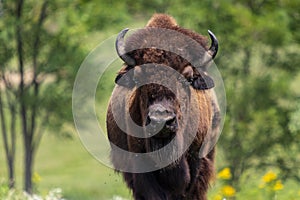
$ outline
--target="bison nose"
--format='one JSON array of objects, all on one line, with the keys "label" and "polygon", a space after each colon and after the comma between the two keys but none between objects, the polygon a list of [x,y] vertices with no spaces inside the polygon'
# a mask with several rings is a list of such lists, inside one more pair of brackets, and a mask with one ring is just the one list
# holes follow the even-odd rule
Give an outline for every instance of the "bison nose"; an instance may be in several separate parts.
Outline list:
[{"label": "bison nose", "polygon": [[149,107],[148,119],[149,118],[151,122],[158,123],[158,124],[163,123],[170,121],[170,122],[173,121],[176,117],[175,113],[171,110],[166,108],[163,106],[159,104],[155,104]]},{"label": "bison nose", "polygon": [[169,129],[171,132],[175,132],[177,128],[177,125],[176,114],[172,111],[168,109],[167,109],[161,105],[157,104],[159,105],[156,105],[150,106],[146,124],[150,126],[148,126],[150,132],[157,132],[165,128]]}]

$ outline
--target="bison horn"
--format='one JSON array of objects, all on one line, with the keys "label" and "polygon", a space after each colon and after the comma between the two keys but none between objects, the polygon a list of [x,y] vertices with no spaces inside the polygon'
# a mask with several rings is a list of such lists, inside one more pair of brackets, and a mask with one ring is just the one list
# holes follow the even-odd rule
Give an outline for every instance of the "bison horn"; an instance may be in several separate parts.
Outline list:
[{"label": "bison horn", "polygon": [[218,41],[215,35],[209,30],[208,31],[208,32],[212,42],[210,48],[209,47],[209,52],[213,59],[215,57],[218,51]]},{"label": "bison horn", "polygon": [[127,28],[123,30],[118,34],[115,44],[116,50],[118,55],[126,64],[130,66],[134,66],[135,64],[135,60],[128,55],[125,51],[125,46],[124,37],[126,33],[127,33],[129,29]]}]

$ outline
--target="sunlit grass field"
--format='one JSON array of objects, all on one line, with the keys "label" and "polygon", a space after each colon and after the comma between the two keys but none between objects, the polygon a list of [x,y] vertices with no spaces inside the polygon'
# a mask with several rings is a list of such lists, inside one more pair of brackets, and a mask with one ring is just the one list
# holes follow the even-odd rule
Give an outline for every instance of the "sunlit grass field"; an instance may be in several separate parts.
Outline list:
[{"label": "sunlit grass field", "polygon": [[90,155],[83,146],[77,136],[72,140],[66,140],[53,137],[48,137],[42,142],[40,151],[37,160],[36,170],[42,178],[39,185],[41,192],[43,188],[46,190],[55,187],[59,187],[63,189],[66,198],[75,200],[84,199],[108,199],[117,194],[125,197],[129,197],[130,193],[125,187],[120,176],[116,174],[113,170],[103,165]]},{"label": "sunlit grass field", "polygon": [[[102,200],[111,199],[117,195],[129,199],[130,193],[123,183],[121,176],[117,175],[113,170],[103,165],[91,156],[85,149],[76,135],[72,139],[68,139],[46,134],[41,143],[36,159],[34,172],[39,176],[36,181],[35,186],[36,193],[44,195],[52,188],[61,188],[66,199],[75,200]],[[21,158],[22,150],[20,145],[18,145],[17,154],[17,163],[16,167],[17,175],[17,187],[20,191],[22,187],[22,166],[23,166]],[[6,178],[7,176],[4,154],[1,140],[0,149],[0,179]]]}]

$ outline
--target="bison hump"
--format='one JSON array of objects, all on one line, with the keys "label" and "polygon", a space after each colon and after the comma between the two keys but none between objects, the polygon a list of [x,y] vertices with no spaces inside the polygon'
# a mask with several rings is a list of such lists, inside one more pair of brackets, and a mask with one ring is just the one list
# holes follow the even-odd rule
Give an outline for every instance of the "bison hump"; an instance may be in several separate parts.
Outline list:
[{"label": "bison hump", "polygon": [[176,20],[172,17],[166,14],[154,14],[150,20],[148,22],[146,26],[149,27],[166,28],[173,28],[177,26],[177,24]]}]

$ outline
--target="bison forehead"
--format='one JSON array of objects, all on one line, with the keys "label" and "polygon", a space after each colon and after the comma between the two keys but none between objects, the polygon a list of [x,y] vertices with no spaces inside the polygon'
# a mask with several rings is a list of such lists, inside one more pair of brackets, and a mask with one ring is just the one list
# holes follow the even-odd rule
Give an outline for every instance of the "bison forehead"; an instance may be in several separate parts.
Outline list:
[{"label": "bison forehead", "polygon": [[172,91],[165,87],[161,85],[155,84],[148,84],[140,88],[141,92],[144,96],[145,95],[149,102],[159,101],[168,100],[175,100],[176,98],[176,93],[175,95]]},{"label": "bison forehead", "polygon": [[151,48],[147,48],[145,49],[141,49],[133,51],[131,54],[135,60],[136,60],[138,65],[140,65],[150,63],[154,63],[163,64],[171,67],[176,70],[180,71],[186,66],[190,64],[187,60],[180,56],[174,53],[168,51],[160,50],[162,49]]},{"label": "bison forehead", "polygon": [[143,88],[147,88],[147,93],[152,94],[159,93],[163,94],[167,94],[168,92],[166,91],[173,91],[173,93],[176,93],[176,91],[182,90],[182,92],[186,93],[189,89],[190,84],[187,81],[184,76],[179,73],[175,70],[166,65],[158,64],[147,64],[145,65],[136,67],[135,70],[134,80],[136,81],[137,87],[138,88],[143,85],[147,83],[147,87],[143,87]]},{"label": "bison forehead", "polygon": [[174,68],[180,69],[189,63],[201,63],[200,59],[204,58],[205,53],[207,49],[207,42],[206,38],[189,30],[177,27],[174,27],[174,29],[154,28],[145,27],[147,28],[137,30],[131,35],[127,38],[125,46],[125,51],[128,52],[130,56],[134,58],[139,65],[147,63],[156,63],[165,64]]}]

